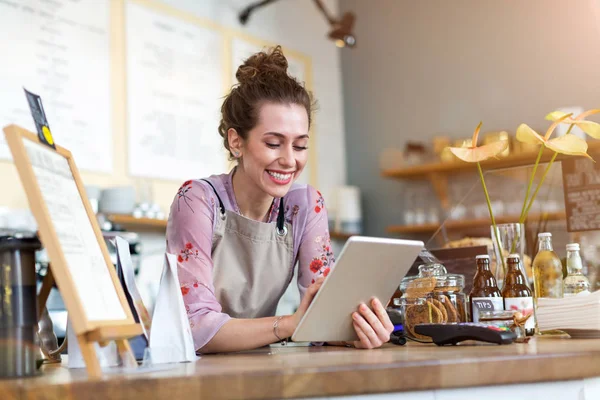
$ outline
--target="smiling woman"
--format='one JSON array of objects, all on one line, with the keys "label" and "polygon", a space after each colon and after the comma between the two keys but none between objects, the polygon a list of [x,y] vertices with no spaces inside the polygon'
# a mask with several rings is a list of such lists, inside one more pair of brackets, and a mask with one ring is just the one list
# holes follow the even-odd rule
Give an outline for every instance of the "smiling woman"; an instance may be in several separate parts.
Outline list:
[{"label": "smiling woman", "polygon": [[[291,336],[335,262],[331,249],[326,208],[320,192],[311,186],[295,183],[306,165],[313,100],[302,84],[287,74],[287,61],[279,46],[270,51],[255,54],[239,67],[236,75],[238,82],[225,99],[221,109],[222,118],[219,129],[225,147],[237,164],[231,173],[183,182],[172,204],[167,229],[167,252],[178,255],[178,276],[196,348],[202,353],[236,351],[257,348]],[[355,329],[360,339],[353,345],[360,348],[378,347],[388,340],[393,326],[380,302],[374,298],[371,308],[359,304],[353,316]],[[275,317],[276,306],[292,279],[294,265],[298,265],[298,286],[302,299],[298,310],[292,315]]]}]

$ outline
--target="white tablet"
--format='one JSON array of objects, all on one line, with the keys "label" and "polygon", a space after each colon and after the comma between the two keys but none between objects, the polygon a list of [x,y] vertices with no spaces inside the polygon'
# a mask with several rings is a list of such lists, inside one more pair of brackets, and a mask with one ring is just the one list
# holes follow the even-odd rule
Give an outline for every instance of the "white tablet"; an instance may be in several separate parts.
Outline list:
[{"label": "white tablet", "polygon": [[353,341],[358,339],[352,324],[352,314],[362,301],[371,308],[370,299],[377,296],[385,306],[423,248],[425,243],[419,241],[353,236],[347,241],[340,254],[334,267],[326,278],[292,336],[292,341],[310,341],[314,342],[337,341]]}]

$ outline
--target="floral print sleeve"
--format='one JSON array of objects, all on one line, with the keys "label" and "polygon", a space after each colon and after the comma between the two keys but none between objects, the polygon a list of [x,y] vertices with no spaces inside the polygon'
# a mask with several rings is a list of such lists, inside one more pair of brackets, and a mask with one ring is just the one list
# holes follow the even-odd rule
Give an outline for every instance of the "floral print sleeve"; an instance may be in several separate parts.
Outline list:
[{"label": "floral print sleeve", "polygon": [[328,219],[323,197],[319,191],[310,186],[307,186],[308,208],[306,222],[302,235],[300,245],[298,252],[298,285],[300,292],[302,298],[306,290],[315,280],[322,276],[326,277],[334,266],[335,258],[331,246],[330,236],[328,228]]},{"label": "floral print sleeve", "polygon": [[198,181],[186,181],[180,188],[171,206],[167,229],[167,252],[177,255],[178,263],[178,276],[182,294],[193,336],[196,349],[203,347],[230,318],[227,314],[222,313],[222,308],[216,298],[212,277],[213,265],[211,255],[213,224],[215,212],[215,195],[210,187]]}]

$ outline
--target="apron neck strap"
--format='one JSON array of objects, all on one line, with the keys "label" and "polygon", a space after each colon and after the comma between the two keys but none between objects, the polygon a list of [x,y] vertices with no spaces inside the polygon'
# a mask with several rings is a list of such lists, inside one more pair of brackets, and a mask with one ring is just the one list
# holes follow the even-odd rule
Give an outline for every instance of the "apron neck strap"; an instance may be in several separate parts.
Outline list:
[{"label": "apron neck strap", "polygon": [[[285,236],[287,233],[287,228],[285,225],[285,217],[284,200],[282,196],[279,203],[279,210],[277,218],[277,233],[281,236]],[[214,192],[219,202],[219,206],[222,217],[225,215],[225,208],[221,199],[218,194],[216,189],[210,181],[206,179],[200,179],[210,185]]]},{"label": "apron neck strap", "polygon": [[283,236],[286,232],[285,221],[284,200],[283,197],[281,198],[280,199],[279,206],[279,210],[277,220],[277,233]]},{"label": "apron neck strap", "polygon": [[201,180],[206,182],[210,185],[214,192],[219,202],[219,206],[221,214],[221,215],[225,215],[225,208],[221,199],[212,183],[206,179],[201,179]]}]

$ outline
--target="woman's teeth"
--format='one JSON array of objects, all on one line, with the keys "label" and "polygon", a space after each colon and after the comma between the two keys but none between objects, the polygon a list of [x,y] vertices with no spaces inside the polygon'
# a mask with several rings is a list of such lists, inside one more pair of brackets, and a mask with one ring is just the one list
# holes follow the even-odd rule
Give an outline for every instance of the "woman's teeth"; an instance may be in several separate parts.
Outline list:
[{"label": "woman's teeth", "polygon": [[267,171],[269,175],[270,175],[277,179],[278,180],[284,181],[290,179],[292,175],[291,173],[289,174],[284,174],[268,171]]}]

